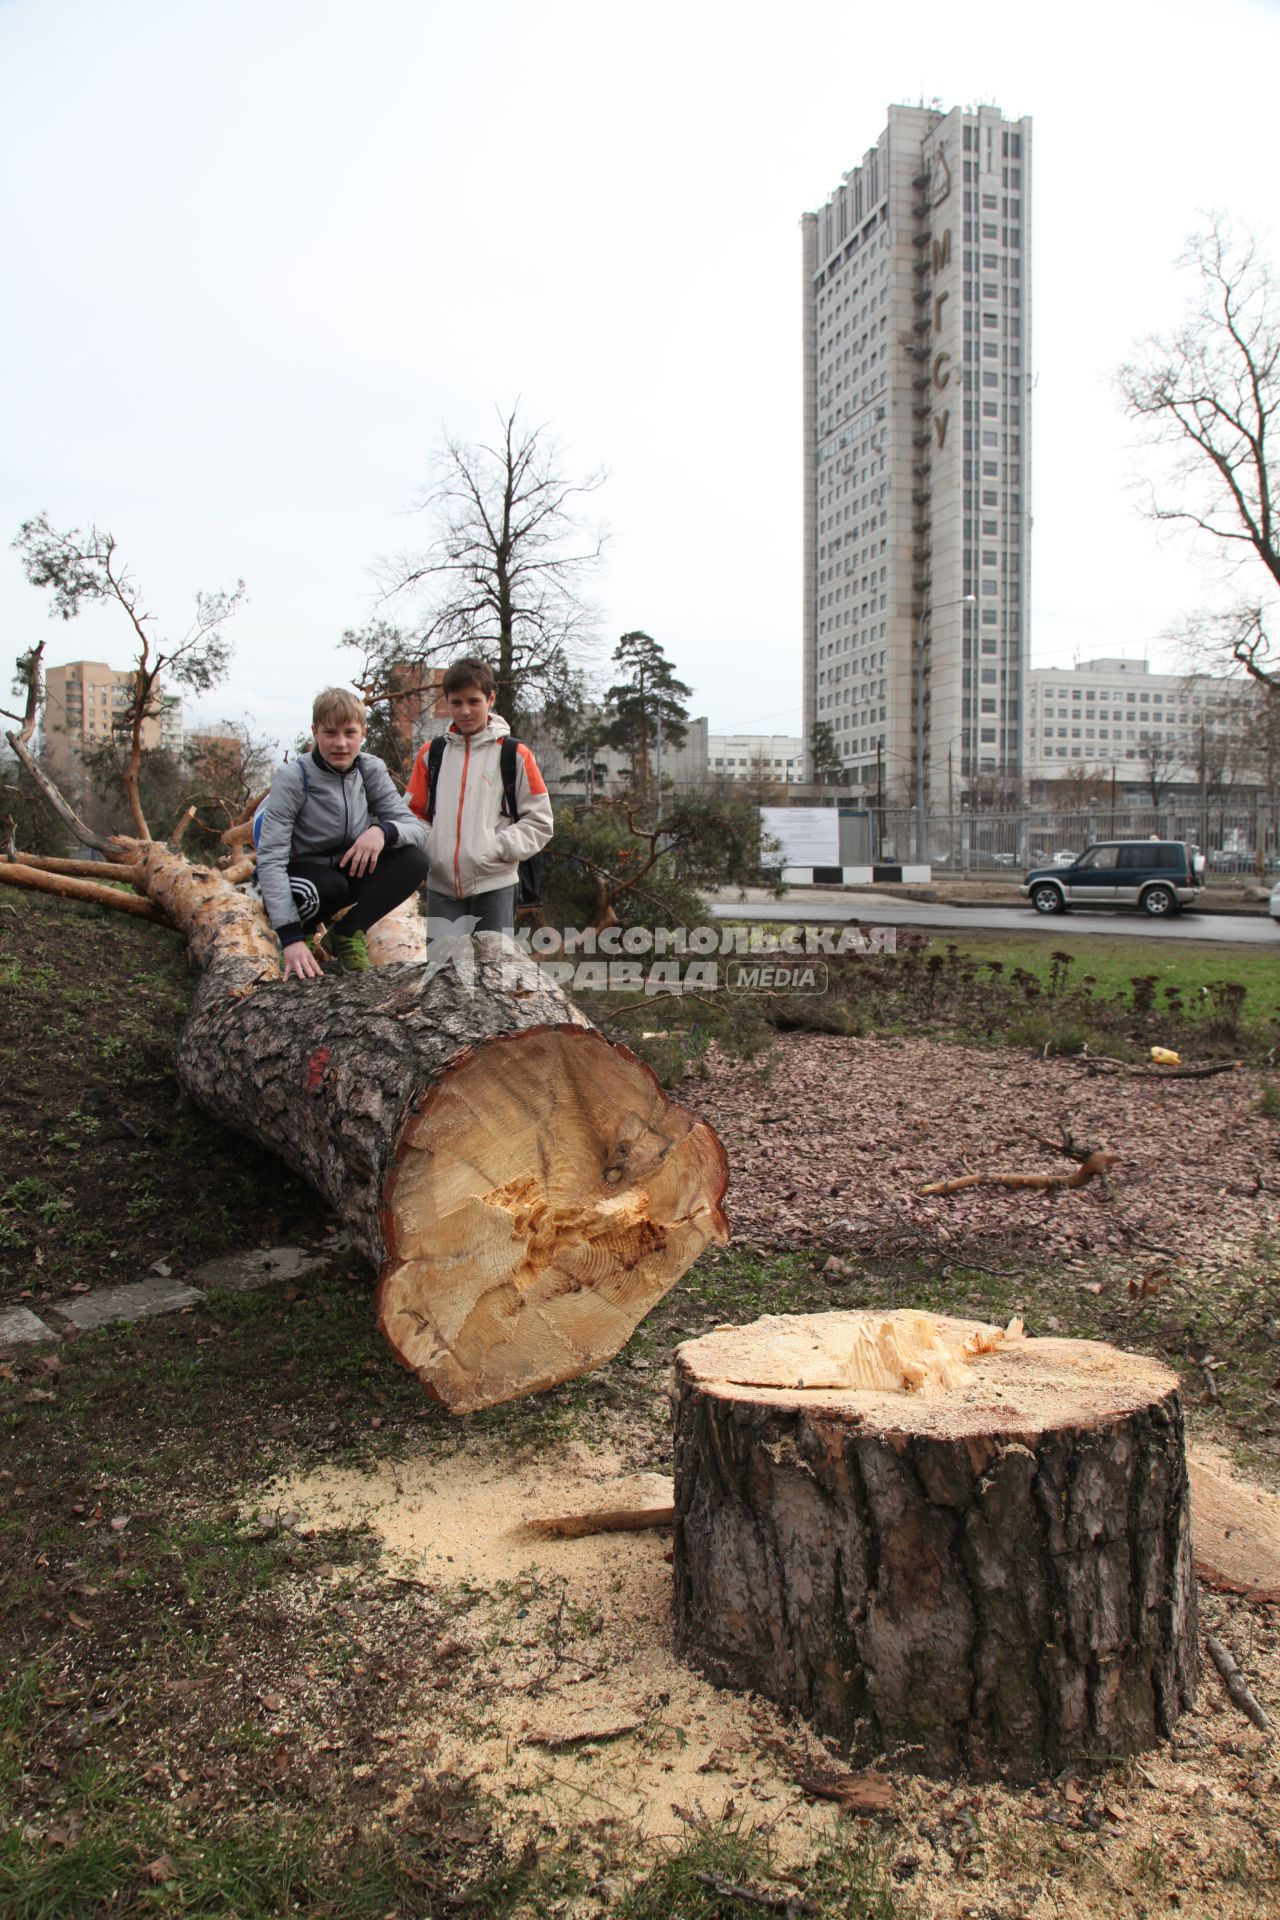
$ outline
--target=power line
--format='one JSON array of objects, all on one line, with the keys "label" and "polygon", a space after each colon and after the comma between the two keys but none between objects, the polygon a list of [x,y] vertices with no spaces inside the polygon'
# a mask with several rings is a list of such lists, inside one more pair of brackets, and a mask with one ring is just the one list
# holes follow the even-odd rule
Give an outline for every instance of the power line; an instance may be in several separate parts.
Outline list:
[{"label": "power line", "polygon": [[708,727],[709,732],[733,734],[760,724],[764,721],[783,717],[803,711],[803,707],[799,705],[789,709],[776,710],[764,716],[759,716],[746,722],[742,722],[727,726]]}]

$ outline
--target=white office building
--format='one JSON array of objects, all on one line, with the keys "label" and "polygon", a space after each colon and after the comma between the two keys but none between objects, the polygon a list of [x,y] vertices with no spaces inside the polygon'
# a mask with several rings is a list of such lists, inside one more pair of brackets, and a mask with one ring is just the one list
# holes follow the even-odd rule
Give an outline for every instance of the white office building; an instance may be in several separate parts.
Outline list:
[{"label": "white office building", "polygon": [[711,778],[777,782],[784,784],[801,781],[805,778],[803,740],[796,736],[736,734],[732,735],[709,735],[707,739],[707,771]]},{"label": "white office building", "polygon": [[979,774],[1021,774],[1029,587],[1031,122],[1006,119],[997,108],[893,107],[885,130],[820,211],[803,217],[804,383],[804,721],[806,742],[825,721],[855,789],[911,800],[921,736],[927,800]]},{"label": "white office building", "polygon": [[1032,782],[1059,782],[1086,775],[1132,787],[1196,785],[1204,778],[1216,784],[1225,772],[1241,773],[1240,750],[1249,704],[1257,694],[1248,682],[1209,675],[1182,675],[1153,672],[1145,659],[1106,657],[1081,662],[1071,668],[1034,668],[1029,675],[1026,775]]}]

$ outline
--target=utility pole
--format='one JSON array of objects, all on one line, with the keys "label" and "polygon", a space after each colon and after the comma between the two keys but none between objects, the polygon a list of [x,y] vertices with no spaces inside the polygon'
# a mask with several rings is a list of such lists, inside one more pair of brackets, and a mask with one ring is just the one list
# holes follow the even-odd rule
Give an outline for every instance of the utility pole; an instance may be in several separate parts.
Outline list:
[{"label": "utility pole", "polygon": [[883,747],[881,738],[878,734],[876,745],[876,817],[875,856],[877,860],[883,859]]},{"label": "utility pole", "polygon": [[663,809],[662,774],[662,714],[660,706],[655,713],[655,774],[656,796],[656,819],[661,824]]}]

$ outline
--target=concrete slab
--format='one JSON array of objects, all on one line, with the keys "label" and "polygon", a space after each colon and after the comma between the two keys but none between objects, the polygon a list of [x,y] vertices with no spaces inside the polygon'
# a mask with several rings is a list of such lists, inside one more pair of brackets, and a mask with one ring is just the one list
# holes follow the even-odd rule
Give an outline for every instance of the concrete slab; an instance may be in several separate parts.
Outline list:
[{"label": "concrete slab", "polygon": [[51,1304],[49,1310],[83,1331],[93,1330],[117,1321],[136,1321],[146,1317],[173,1312],[201,1302],[205,1296],[198,1290],[176,1279],[157,1279],[98,1289],[81,1296],[73,1296]]},{"label": "concrete slab", "polygon": [[297,1279],[327,1264],[332,1255],[348,1244],[345,1236],[319,1249],[308,1249],[295,1246],[281,1246],[226,1256],[202,1265],[188,1276],[189,1282],[204,1290],[223,1289],[234,1291],[251,1291],[271,1284]]},{"label": "concrete slab", "polygon": [[58,1339],[58,1335],[32,1312],[25,1308],[17,1307],[0,1313],[0,1347]]}]

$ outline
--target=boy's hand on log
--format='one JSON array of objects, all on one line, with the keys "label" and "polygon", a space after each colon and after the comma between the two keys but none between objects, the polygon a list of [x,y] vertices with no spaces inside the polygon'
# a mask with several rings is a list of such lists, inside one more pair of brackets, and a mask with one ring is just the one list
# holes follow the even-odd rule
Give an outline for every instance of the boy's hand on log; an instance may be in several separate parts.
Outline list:
[{"label": "boy's hand on log", "polygon": [[285,946],[282,953],[282,970],[284,978],[314,979],[322,977],[323,969],[307,941],[296,941]]},{"label": "boy's hand on log", "polygon": [[375,869],[378,859],[386,844],[386,838],[380,826],[372,825],[357,838],[341,857],[339,865],[347,870],[352,877],[362,877]]}]

